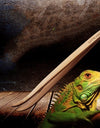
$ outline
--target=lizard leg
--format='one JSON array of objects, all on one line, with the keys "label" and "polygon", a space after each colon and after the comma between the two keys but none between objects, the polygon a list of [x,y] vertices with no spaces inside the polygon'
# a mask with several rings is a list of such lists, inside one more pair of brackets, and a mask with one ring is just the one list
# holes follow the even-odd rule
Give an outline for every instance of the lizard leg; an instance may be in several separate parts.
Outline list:
[{"label": "lizard leg", "polygon": [[63,123],[68,124],[73,124],[71,123],[75,124],[79,122],[79,121],[83,121],[88,123],[88,124],[92,125],[92,122],[87,118],[88,116],[88,114],[91,115],[88,113],[85,113],[84,115],[84,113],[80,108],[76,107],[72,108],[71,109],[66,111],[67,112],[55,112],[50,114],[48,118],[48,120],[50,123],[59,124],[65,124]]}]

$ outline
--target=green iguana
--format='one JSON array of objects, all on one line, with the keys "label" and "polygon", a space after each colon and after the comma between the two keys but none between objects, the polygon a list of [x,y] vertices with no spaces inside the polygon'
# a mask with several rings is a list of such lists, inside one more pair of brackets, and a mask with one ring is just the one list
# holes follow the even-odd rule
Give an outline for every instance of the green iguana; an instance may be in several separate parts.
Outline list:
[{"label": "green iguana", "polygon": [[[75,79],[75,80],[64,87],[64,90],[63,88],[61,92],[60,90],[60,95],[59,95],[57,100],[53,106],[51,108],[47,114],[44,120],[39,127],[40,128],[70,128],[79,128],[83,126],[85,124],[92,127],[92,123],[90,119],[90,117],[91,117],[100,112],[96,107],[97,100],[100,96],[99,94],[100,84],[100,72],[95,71],[91,70],[87,70],[83,72]],[[83,127],[86,128],[86,126]]]}]

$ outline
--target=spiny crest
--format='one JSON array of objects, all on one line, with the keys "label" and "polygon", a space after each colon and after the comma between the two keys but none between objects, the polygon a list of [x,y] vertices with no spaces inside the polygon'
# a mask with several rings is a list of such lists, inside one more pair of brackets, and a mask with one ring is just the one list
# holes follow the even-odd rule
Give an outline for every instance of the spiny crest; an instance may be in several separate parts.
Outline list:
[{"label": "spiny crest", "polygon": [[58,103],[60,103],[64,104],[66,101],[67,100],[68,100],[69,95],[71,95],[73,87],[73,82],[69,83],[67,86],[66,84],[62,90],[61,92],[60,90],[60,94],[61,94],[58,100]]},{"label": "spiny crest", "polygon": [[[69,95],[71,94],[72,90],[72,85],[74,84],[70,83],[69,84],[64,86],[58,93],[54,93],[50,107],[52,112],[55,112],[53,111],[60,109],[58,110],[62,110],[63,108],[63,110],[67,108],[62,105],[65,104],[66,101],[67,103],[67,99],[69,101],[70,96]],[[69,97],[69,98],[68,99],[68,97]],[[70,98],[70,100],[71,100],[71,99]]]},{"label": "spiny crest", "polygon": [[59,92],[61,95],[63,92],[67,92],[71,90],[73,85],[73,82],[72,82],[68,84],[67,84],[62,88],[61,89]]},{"label": "spiny crest", "polygon": [[59,98],[60,94],[59,92],[54,92],[52,98],[50,106],[50,110],[51,108]]},{"label": "spiny crest", "polygon": [[58,101],[61,95],[63,91],[64,93],[66,89],[67,92],[67,88],[66,85],[61,89],[60,88],[59,92],[53,92],[52,101],[51,99],[50,109],[55,103],[56,101],[57,103],[57,99]]}]

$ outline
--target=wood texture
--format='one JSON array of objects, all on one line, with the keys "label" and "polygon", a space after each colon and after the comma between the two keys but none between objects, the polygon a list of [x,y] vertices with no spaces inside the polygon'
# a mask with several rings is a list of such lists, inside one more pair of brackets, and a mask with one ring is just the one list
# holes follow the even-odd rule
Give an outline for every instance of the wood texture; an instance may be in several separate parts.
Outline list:
[{"label": "wood texture", "polygon": [[41,115],[43,117],[47,111],[50,100],[51,94],[51,92],[49,93],[44,97],[33,107],[33,106],[28,109],[24,111],[21,111],[19,112],[15,110],[19,107],[15,107],[11,106],[14,105],[12,104],[23,98],[30,93],[28,92],[0,92],[0,115],[4,115],[6,118],[10,116],[26,116],[26,117],[30,116],[33,112],[35,116],[39,116],[41,119]]},{"label": "wood texture", "polygon": [[30,93],[28,92],[0,92],[0,127],[2,127],[9,128],[7,127],[14,128],[12,127],[17,128],[24,128],[22,127],[27,128],[27,127],[34,128],[32,127],[37,128],[37,127],[41,120],[43,120],[48,109],[50,100],[51,98],[52,92],[50,92],[44,97],[34,106],[33,106],[28,109],[24,111],[16,111],[17,107],[12,107],[12,104],[23,98]]}]

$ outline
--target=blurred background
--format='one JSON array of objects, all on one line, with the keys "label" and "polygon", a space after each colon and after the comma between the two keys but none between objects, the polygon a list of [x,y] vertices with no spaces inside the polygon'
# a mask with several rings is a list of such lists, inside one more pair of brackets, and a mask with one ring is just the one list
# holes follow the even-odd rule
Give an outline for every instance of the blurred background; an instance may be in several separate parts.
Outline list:
[{"label": "blurred background", "polygon": [[[100,1],[96,0],[49,0],[8,0],[0,0],[0,91],[30,91],[49,73],[69,55],[79,46],[96,32],[100,29]],[[57,90],[63,86],[66,83],[73,81],[76,76],[80,74],[83,70],[90,69],[96,70],[100,71],[100,62],[99,58],[100,52],[100,43],[99,43],[63,78],[57,83],[53,90]]]}]

